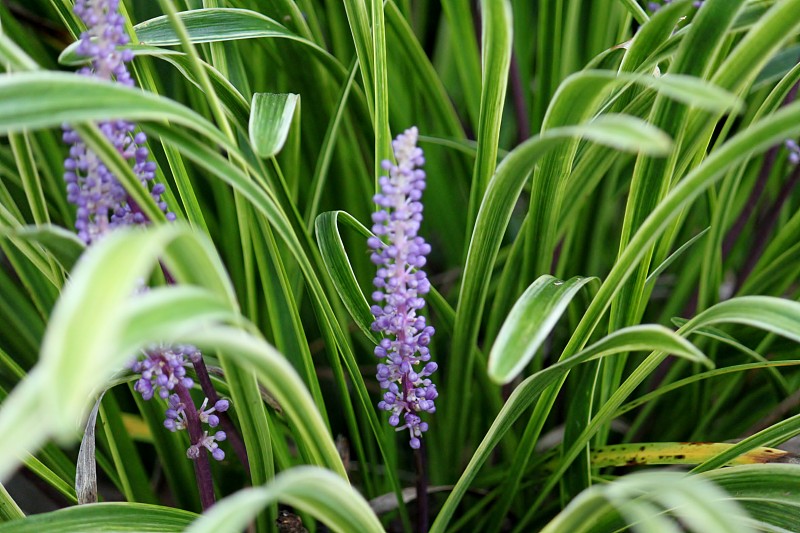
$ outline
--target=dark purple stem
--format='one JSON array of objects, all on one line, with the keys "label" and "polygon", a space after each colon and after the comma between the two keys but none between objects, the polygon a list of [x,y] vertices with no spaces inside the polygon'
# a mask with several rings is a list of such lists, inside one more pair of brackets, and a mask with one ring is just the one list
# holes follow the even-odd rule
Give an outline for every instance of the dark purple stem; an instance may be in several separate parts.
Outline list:
[{"label": "dark purple stem", "polygon": [[727,258],[735,245],[741,233],[744,229],[758,204],[765,189],[774,165],[780,146],[773,146],[766,152],[764,160],[755,184],[747,202],[729,231],[724,240],[722,247],[722,254],[723,260]]},{"label": "dark purple stem", "polygon": [[427,462],[424,439],[420,439],[420,447],[414,451],[416,466],[417,515],[416,528],[417,533],[427,533],[428,529],[429,516],[428,495]]},{"label": "dark purple stem", "polygon": [[512,52],[509,77],[510,77],[511,92],[515,111],[517,126],[518,143],[521,143],[530,137],[530,128],[524,94],[524,90],[516,54]]},{"label": "dark purple stem", "polygon": [[[230,444],[249,476],[250,473],[249,463],[245,445],[236,428],[228,416],[226,412],[218,412],[217,414],[224,431]],[[220,399],[212,383],[206,366],[202,357],[200,357],[197,362],[193,362],[193,366],[202,389],[205,395],[209,400],[209,404],[213,405]]]},{"label": "dark purple stem", "polygon": [[184,407],[184,412],[191,445],[201,447],[200,452],[197,458],[193,458],[194,467],[203,511],[209,509],[215,502],[215,498],[210,465],[208,455],[200,444],[203,437],[203,433],[200,420],[193,400],[188,389],[179,384],[175,386],[175,390],[179,397]]},{"label": "dark purple stem", "polygon": [[763,253],[767,243],[767,238],[774,228],[777,222],[781,209],[788,199],[800,179],[800,165],[797,165],[787,180],[783,185],[773,204],[766,209],[763,216],[758,218],[757,228],[753,248],[748,255],[744,265],[737,278],[736,288],[735,292],[738,292],[744,282],[751,273]]}]

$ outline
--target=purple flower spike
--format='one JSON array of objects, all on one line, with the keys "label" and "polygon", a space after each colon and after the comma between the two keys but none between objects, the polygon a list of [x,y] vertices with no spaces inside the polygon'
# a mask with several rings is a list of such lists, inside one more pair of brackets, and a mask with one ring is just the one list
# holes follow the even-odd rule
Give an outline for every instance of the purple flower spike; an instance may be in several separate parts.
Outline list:
[{"label": "purple flower spike", "polygon": [[381,388],[387,389],[377,407],[390,413],[389,422],[398,431],[408,429],[410,433],[410,446],[416,450],[421,444],[420,438],[429,425],[421,420],[419,412],[435,412],[434,401],[438,394],[435,386],[428,377],[437,369],[436,363],[430,362],[420,369],[420,363],[430,361],[429,344],[435,329],[427,324],[425,317],[416,315],[426,304],[422,296],[429,292],[430,284],[423,269],[430,246],[417,234],[422,218],[423,205],[420,201],[425,187],[425,172],[418,168],[424,164],[423,151],[416,146],[419,130],[412,126],[392,142],[397,165],[383,160],[382,165],[389,175],[380,177],[381,192],[375,195],[374,202],[382,208],[372,215],[374,237],[368,238],[368,246],[372,249],[371,260],[378,266],[374,284],[377,289],[371,296],[376,303],[370,308],[375,319],[371,328],[386,335],[374,350],[375,355],[385,361],[377,365],[377,378]]},{"label": "purple flower spike", "polygon": [[[145,216],[133,202],[117,179],[102,162],[84,143],[77,133],[65,125],[63,139],[70,146],[69,155],[65,162],[65,175],[68,201],[77,206],[76,228],[81,239],[89,245],[115,227],[147,223]],[[90,59],[92,64],[77,71],[81,75],[117,82],[130,88],[134,84],[125,64],[133,59],[132,51],[117,49],[129,42],[124,26],[124,19],[118,12],[119,0],[76,0],[74,11],[87,26],[87,31],[82,34],[76,52]],[[142,132],[134,133],[135,125],[123,120],[107,120],[97,125],[131,167],[144,188],[149,189],[158,206],[171,221],[175,218],[161,198],[165,188],[162,183],[151,185],[155,176],[156,164],[148,159],[149,153],[145,145],[147,136]]]}]

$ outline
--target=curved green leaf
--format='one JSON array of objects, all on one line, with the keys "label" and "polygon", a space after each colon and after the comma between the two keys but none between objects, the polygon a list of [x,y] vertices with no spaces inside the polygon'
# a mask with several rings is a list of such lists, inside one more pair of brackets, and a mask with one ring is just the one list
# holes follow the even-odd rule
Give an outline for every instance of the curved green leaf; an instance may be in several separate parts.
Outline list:
[{"label": "curved green leaf", "polygon": [[800,496],[796,488],[800,482],[800,465],[764,464],[738,466],[705,473],[698,476],[712,481],[741,503],[744,508],[753,518],[781,528],[785,531],[794,531],[797,527],[797,518],[800,511]]},{"label": "curved green leaf", "polygon": [[92,504],[70,507],[52,512],[33,515],[21,520],[17,520],[0,524],[0,533],[39,533],[49,531],[63,533],[124,532],[159,533],[170,533],[183,530],[198,516],[194,513],[167,507],[136,503],[113,503]]},{"label": "curved green leaf", "polygon": [[743,296],[730,299],[715,305],[691,319],[681,328],[689,331],[693,331],[701,327],[721,323],[735,323],[749,325],[775,333],[794,341],[800,343],[800,302],[765,296]]},{"label": "curved green leaf", "polygon": [[[451,407],[453,427],[464,427],[461,418],[467,415],[461,407],[461,399],[469,396],[465,388],[469,386],[473,360],[472,347],[476,344],[479,326],[489,288],[491,270],[494,266],[501,243],[517,200],[532,168],[538,159],[572,137],[582,136],[603,144],[607,134],[614,136],[618,123],[614,117],[601,116],[591,123],[552,129],[519,145],[499,165],[486,190],[470,242],[459,297],[452,344],[452,353],[457,354],[462,358],[448,375],[447,387],[453,400]],[[638,146],[647,150],[660,145],[661,132],[638,119],[633,119],[638,125]]]},{"label": "curved green leaf", "polygon": [[[0,414],[0,426],[13,444],[14,450],[34,448],[47,437],[73,438],[75,426],[84,414],[87,401],[136,350],[153,342],[187,340],[199,346],[222,350],[250,365],[279,402],[297,428],[298,442],[315,462],[345,475],[341,460],[324,423],[302,381],[287,360],[263,341],[231,327],[213,327],[212,323],[221,321],[240,322],[231,287],[210,242],[179,224],[171,224],[146,231],[118,230],[90,248],[83,256],[55,309],[43,343],[41,362],[11,394]],[[176,280],[201,285],[204,289],[179,285],[155,289],[132,297],[134,290],[160,258]],[[0,477],[6,475],[15,463],[17,454],[9,452],[0,462]],[[44,388],[52,392],[43,399],[40,391]]]},{"label": "curved green leaf", "polygon": [[286,141],[293,118],[300,99],[300,95],[292,94],[257,93],[253,95],[249,127],[249,134],[251,142],[257,155],[264,158],[274,157],[280,151]]},{"label": "curved green leaf", "polygon": [[[686,530],[696,532],[741,533],[755,531],[741,523],[747,514],[720,488],[700,477],[689,477],[677,472],[649,472],[624,476],[611,483],[595,485],[580,494],[552,521],[543,529],[541,533],[601,533],[618,531],[620,527],[629,524],[636,533],[674,532]],[[663,514],[665,509],[681,522],[668,518]],[[625,521],[620,524],[617,518],[621,515]]]},{"label": "curved green leaf", "polygon": [[352,532],[377,533],[384,531],[382,525],[361,495],[340,477],[324,469],[313,467],[296,467],[279,474],[265,486],[242,490],[222,500],[189,527],[186,533],[215,533],[221,531],[238,531],[244,529],[251,520],[266,506],[275,501],[284,503],[309,514],[335,531],[346,533]]},{"label": "curved green leaf", "polygon": [[371,329],[371,324],[374,319],[370,311],[370,307],[359,286],[347,256],[338,228],[338,224],[340,220],[346,223],[360,233],[365,239],[372,235],[366,228],[350,215],[343,211],[333,211],[320,214],[315,221],[315,231],[320,252],[326,268],[332,279],[335,287],[345,306],[358,327],[375,345],[379,340]]},{"label": "curved green leaf", "polygon": [[500,330],[490,353],[488,363],[488,374],[493,381],[504,384],[514,379],[531,360],[581,287],[596,278],[575,277],[565,282],[549,275],[545,275],[536,280],[523,294],[514,305]]},{"label": "curved green leaf", "polygon": [[74,74],[36,71],[0,75],[0,134],[38,128],[59,127],[64,123],[108,120],[110,116],[119,119],[164,120],[189,127],[213,141],[224,146],[228,145],[226,139],[212,124],[190,109],[166,98],[111,82]]},{"label": "curved green leaf", "polygon": [[[300,43],[313,52],[329,70],[340,78],[346,75],[344,68],[332,55],[312,41],[296,35],[277,22],[255,11],[233,8],[208,8],[181,12],[177,14],[185,26],[191,43],[206,43],[259,38],[277,38],[286,39]],[[136,25],[134,30],[140,43],[152,46],[173,46],[181,43],[167,16],[160,16]]]},{"label": "curved green leaf", "polygon": [[73,232],[57,226],[49,225],[38,225],[36,226],[25,226],[17,228],[0,228],[0,234],[14,237],[39,244],[49,251],[67,272],[71,269],[85,248],[85,244]]}]

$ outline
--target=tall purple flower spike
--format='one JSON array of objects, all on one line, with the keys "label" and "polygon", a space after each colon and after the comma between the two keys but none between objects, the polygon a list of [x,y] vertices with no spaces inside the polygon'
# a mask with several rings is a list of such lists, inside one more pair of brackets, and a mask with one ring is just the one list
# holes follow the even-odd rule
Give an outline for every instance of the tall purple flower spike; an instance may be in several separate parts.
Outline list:
[{"label": "tall purple flower spike", "polygon": [[[63,141],[71,146],[66,161],[64,178],[67,184],[67,200],[77,206],[76,229],[80,238],[89,245],[115,227],[145,223],[146,219],[131,200],[123,187],[95,153],[88,148],[77,133],[64,125]],[[135,85],[125,65],[133,59],[132,51],[117,49],[130,41],[124,30],[124,19],[118,12],[119,0],[76,0],[74,10],[87,26],[87,31],[82,34],[76,52],[91,60],[91,65],[77,71],[82,75],[116,82],[131,87]],[[143,132],[134,133],[135,125],[123,120],[107,120],[97,125],[124,158],[131,163],[134,173],[145,188],[149,190],[160,209],[173,221],[175,216],[167,211],[167,205],[161,198],[165,188],[163,184],[149,185],[154,181],[156,164],[148,160],[149,152],[145,146],[146,136]]]},{"label": "tall purple flower spike", "polygon": [[374,201],[381,209],[372,215],[374,237],[368,238],[368,245],[372,250],[371,259],[378,267],[374,283],[377,290],[371,295],[376,304],[370,308],[374,317],[372,329],[385,335],[373,352],[385,361],[378,365],[377,378],[382,389],[387,389],[377,407],[390,413],[389,423],[400,431],[408,428],[410,434],[410,446],[417,450],[421,444],[420,438],[429,426],[419,418],[421,412],[435,413],[434,401],[438,394],[435,386],[428,377],[436,371],[437,363],[430,362],[429,343],[435,329],[427,324],[425,317],[416,315],[425,305],[423,297],[431,288],[423,269],[430,246],[417,234],[422,218],[423,205],[420,201],[425,185],[425,172],[418,168],[424,164],[423,151],[416,146],[418,131],[416,127],[412,127],[396,138],[392,144],[397,165],[383,160],[382,165],[389,175],[380,177],[381,192],[375,195]]}]

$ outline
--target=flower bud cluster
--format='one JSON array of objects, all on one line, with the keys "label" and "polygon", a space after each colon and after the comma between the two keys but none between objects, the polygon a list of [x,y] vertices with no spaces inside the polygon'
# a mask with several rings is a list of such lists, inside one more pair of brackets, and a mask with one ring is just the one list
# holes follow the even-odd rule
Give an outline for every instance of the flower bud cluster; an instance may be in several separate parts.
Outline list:
[{"label": "flower bud cluster", "polygon": [[[154,347],[144,351],[144,358],[133,362],[131,366],[132,371],[141,375],[134,385],[134,390],[140,393],[145,401],[157,396],[168,401],[168,406],[165,412],[164,426],[172,432],[186,429],[193,420],[195,424],[206,424],[211,428],[216,428],[220,422],[219,417],[215,414],[227,411],[230,405],[229,401],[223,399],[216,401],[212,407],[207,408],[209,398],[205,399],[199,409],[187,401],[191,399],[189,392],[195,383],[186,374],[186,367],[203,356],[194,346],[188,345]],[[211,436],[206,431],[199,440],[191,445],[187,451],[187,456],[194,459],[198,457],[201,447],[205,447],[216,460],[224,460],[225,454],[218,446],[216,442],[226,440],[225,431],[218,431]]]},{"label": "flower bud cluster", "polygon": [[436,387],[428,377],[438,369],[436,363],[430,361],[429,344],[435,329],[427,324],[425,317],[416,315],[425,305],[424,295],[430,291],[430,284],[423,269],[430,247],[418,233],[422,218],[423,206],[420,200],[425,187],[425,172],[418,167],[424,164],[423,151],[416,146],[419,130],[412,126],[392,142],[397,165],[385,160],[382,165],[387,174],[378,180],[382,191],[373,198],[380,209],[372,215],[374,236],[367,241],[372,250],[371,261],[378,266],[374,284],[377,290],[371,295],[375,304],[371,308],[374,319],[372,329],[385,335],[374,350],[375,355],[385,361],[378,365],[377,379],[382,389],[386,390],[378,407],[390,413],[389,423],[399,431],[408,429],[410,433],[410,446],[415,449],[421,446],[420,438],[429,425],[421,419],[420,412],[435,413],[434,401],[438,395]]},{"label": "flower bud cluster", "polygon": [[[200,454],[201,448],[206,448],[215,460],[222,461],[225,457],[224,451],[218,446],[217,442],[224,441],[227,437],[226,433],[220,430],[211,435],[204,431],[202,437],[188,448],[186,454],[191,459],[197,459]],[[166,428],[173,432],[185,430],[188,425],[186,406],[178,394],[171,394],[168,399],[168,407],[164,424]],[[216,428],[219,424],[219,417],[213,413],[227,411],[230,405],[228,400],[219,400],[210,408],[206,409],[208,399],[206,398],[197,413],[200,422],[206,424],[211,428]]]}]

